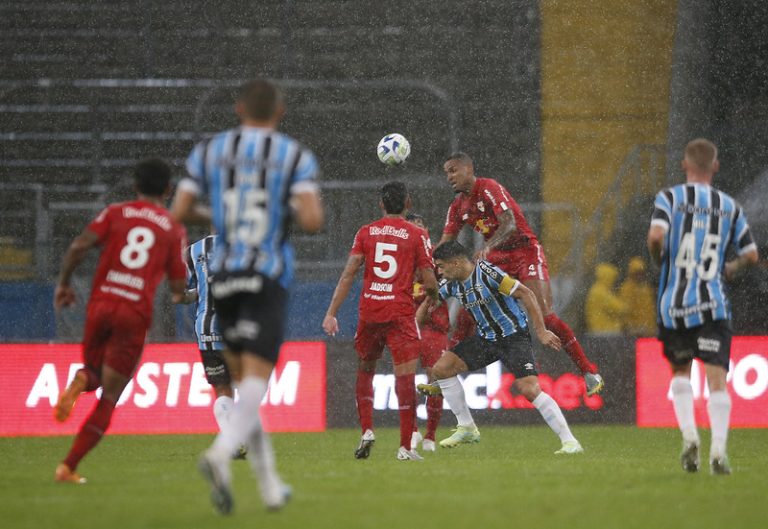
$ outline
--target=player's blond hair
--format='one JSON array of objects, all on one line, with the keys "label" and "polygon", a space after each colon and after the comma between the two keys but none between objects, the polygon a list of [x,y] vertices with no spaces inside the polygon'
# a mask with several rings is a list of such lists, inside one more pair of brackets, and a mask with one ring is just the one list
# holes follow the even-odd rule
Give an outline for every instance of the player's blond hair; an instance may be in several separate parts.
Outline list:
[{"label": "player's blond hair", "polygon": [[698,138],[691,141],[686,145],[685,152],[685,160],[695,169],[701,172],[706,173],[713,172],[715,163],[717,160],[718,151],[713,142],[703,138]]}]

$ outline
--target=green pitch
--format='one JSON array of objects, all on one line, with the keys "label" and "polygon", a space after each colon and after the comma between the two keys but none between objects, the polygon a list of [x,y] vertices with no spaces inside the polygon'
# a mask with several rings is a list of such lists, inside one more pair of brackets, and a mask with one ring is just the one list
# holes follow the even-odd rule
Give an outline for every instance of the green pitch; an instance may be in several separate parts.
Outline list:
[{"label": "green pitch", "polygon": [[[83,486],[55,484],[52,480],[54,468],[69,446],[70,438],[30,438],[0,439],[5,475],[0,481],[0,525],[5,528],[107,529],[152,528],[364,528],[419,529],[464,527],[474,529],[511,528],[720,528],[763,528],[768,526],[768,430],[732,430],[729,448],[734,475],[711,477],[705,464],[699,474],[685,474],[678,466],[679,435],[677,431],[616,426],[592,427],[575,425],[574,430],[587,452],[577,456],[553,456],[560,444],[546,427],[481,427],[482,443],[426,454],[424,463],[396,461],[397,431],[379,429],[370,460],[353,460],[358,431],[336,430],[321,434],[281,434],[273,436],[280,468],[285,480],[294,486],[294,499],[280,514],[265,513],[246,462],[234,461],[235,513],[229,518],[218,517],[209,505],[207,489],[194,467],[198,455],[210,443],[211,436],[110,436],[81,464],[80,471],[90,482]],[[708,431],[704,431],[704,455],[708,449]]]}]

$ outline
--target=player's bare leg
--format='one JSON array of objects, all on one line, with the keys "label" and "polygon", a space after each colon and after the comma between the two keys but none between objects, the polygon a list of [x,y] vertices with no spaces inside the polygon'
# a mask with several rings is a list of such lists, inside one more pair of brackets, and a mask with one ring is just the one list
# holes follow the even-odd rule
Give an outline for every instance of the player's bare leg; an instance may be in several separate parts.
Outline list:
[{"label": "player's bare leg", "polygon": [[588,359],[571,328],[556,315],[553,310],[553,302],[550,281],[541,279],[527,279],[521,280],[524,285],[534,292],[543,314],[546,327],[558,337],[563,345],[563,348],[584,376],[586,387],[586,394],[590,396],[600,392],[604,386],[604,381],[597,371],[597,366]]},{"label": "player's bare leg", "polygon": [[69,385],[60,395],[54,409],[54,418],[59,422],[64,422],[68,419],[75,404],[81,393],[86,390],[88,383],[88,377],[84,368],[77,371],[73,379]]}]

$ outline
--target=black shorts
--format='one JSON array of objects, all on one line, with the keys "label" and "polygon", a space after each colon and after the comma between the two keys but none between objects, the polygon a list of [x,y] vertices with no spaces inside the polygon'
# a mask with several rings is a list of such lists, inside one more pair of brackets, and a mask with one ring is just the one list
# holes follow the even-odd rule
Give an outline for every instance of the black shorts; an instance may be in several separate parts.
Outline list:
[{"label": "black shorts", "polygon": [[209,349],[211,350],[200,349],[200,353],[204,369],[206,379],[211,386],[231,385],[231,377],[224,358],[222,350]]},{"label": "black shorts", "polygon": [[231,352],[238,354],[244,351],[257,355],[271,362],[276,363],[284,335],[284,326],[287,298],[287,291],[275,280],[253,271],[243,272],[221,272],[212,277],[211,292],[224,341]]},{"label": "black shorts", "polygon": [[728,370],[729,366],[732,332],[729,320],[719,320],[688,329],[668,329],[660,326],[659,337],[663,344],[664,354],[671,364],[678,366],[688,365],[695,357],[708,364],[721,366]]},{"label": "black shorts", "polygon": [[537,375],[536,363],[533,352],[530,335],[526,329],[505,337],[500,338],[495,341],[490,341],[475,335],[459,343],[452,351],[467,364],[469,371],[473,371],[484,367],[498,360],[517,378],[528,376]]}]

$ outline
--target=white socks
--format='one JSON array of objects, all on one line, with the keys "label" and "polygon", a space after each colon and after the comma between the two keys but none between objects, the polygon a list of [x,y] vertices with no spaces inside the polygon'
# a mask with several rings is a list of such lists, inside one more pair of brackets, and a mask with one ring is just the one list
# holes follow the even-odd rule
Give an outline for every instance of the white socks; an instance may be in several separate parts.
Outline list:
[{"label": "white socks", "polygon": [[457,376],[453,376],[442,380],[437,380],[437,384],[440,386],[444,398],[455,415],[459,426],[468,427],[473,427],[475,426],[471,413],[467,404],[463,387]]},{"label": "white socks", "polygon": [[682,434],[684,442],[688,444],[694,443],[699,445],[699,437],[695,421],[693,392],[690,380],[687,376],[673,376],[671,384],[671,388],[673,399],[673,405],[678,424]]},{"label": "white socks", "polygon": [[222,395],[215,400],[213,407],[213,413],[220,432],[224,429],[224,425],[227,424],[229,415],[231,412],[234,405],[234,400],[228,396]]},{"label": "white socks", "polygon": [[260,404],[267,390],[269,381],[251,376],[243,379],[238,387],[239,399],[234,405],[228,416],[228,420],[215,440],[209,451],[215,458],[229,459],[241,445],[249,443],[252,436],[261,429],[259,410]]},{"label": "white socks", "polygon": [[726,456],[726,445],[728,433],[731,405],[731,400],[727,390],[721,390],[710,393],[708,408],[711,430],[711,443],[710,458]]},{"label": "white socks", "polygon": [[542,391],[532,402],[554,433],[558,435],[562,443],[576,440],[572,434],[564,417],[561,410],[555,400],[546,393]]}]

